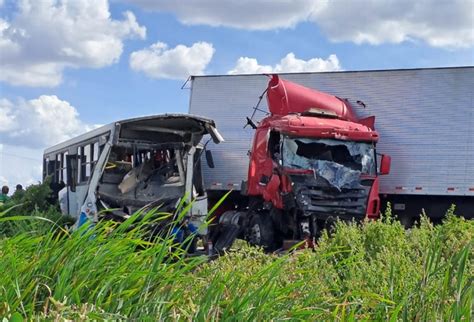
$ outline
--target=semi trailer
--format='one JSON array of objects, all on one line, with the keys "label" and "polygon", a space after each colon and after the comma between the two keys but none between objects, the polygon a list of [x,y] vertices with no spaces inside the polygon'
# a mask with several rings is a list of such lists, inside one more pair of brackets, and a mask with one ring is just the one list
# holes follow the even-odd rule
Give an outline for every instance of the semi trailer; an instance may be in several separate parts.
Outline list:
[{"label": "semi trailer", "polygon": [[[203,168],[206,189],[210,200],[217,201],[228,189],[233,191],[222,208],[215,240],[217,247],[225,248],[238,235],[254,243],[271,249],[282,244],[282,239],[299,239],[317,236],[319,229],[335,218],[377,217],[380,209],[390,202],[394,213],[409,226],[423,211],[434,220],[441,219],[451,204],[456,204],[457,213],[469,218],[474,217],[474,67],[469,67],[394,70],[280,74],[280,78],[257,74],[247,75],[191,76],[189,113],[211,117],[216,122],[227,142],[212,148],[215,168]],[[377,174],[388,174],[379,178]],[[385,157],[377,152],[386,153]]]}]

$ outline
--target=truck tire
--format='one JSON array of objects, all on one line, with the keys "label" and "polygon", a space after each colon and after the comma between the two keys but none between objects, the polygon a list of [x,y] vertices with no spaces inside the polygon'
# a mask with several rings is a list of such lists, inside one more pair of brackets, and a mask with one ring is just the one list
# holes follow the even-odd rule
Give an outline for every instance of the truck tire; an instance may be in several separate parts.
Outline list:
[{"label": "truck tire", "polygon": [[398,218],[402,226],[406,229],[412,228],[415,222],[415,218],[411,216],[407,215],[402,215],[398,217]]},{"label": "truck tire", "polygon": [[275,235],[274,230],[273,223],[269,215],[258,214],[254,214],[251,219],[247,231],[247,241],[252,245],[259,246],[263,247],[265,251],[270,251],[274,250],[275,246]]}]

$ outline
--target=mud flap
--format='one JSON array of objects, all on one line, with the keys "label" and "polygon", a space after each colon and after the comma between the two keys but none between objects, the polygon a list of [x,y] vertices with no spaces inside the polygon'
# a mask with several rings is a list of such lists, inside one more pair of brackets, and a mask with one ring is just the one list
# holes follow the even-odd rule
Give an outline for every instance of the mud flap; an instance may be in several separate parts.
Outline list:
[{"label": "mud flap", "polygon": [[246,215],[242,213],[237,211],[228,211],[223,213],[219,219],[219,227],[217,233],[213,239],[213,249],[216,254],[221,254],[231,247],[233,243],[237,238],[241,232],[241,225],[240,223],[244,216]]},{"label": "mud flap", "polygon": [[230,224],[232,225],[227,225],[220,227],[220,231],[216,239],[215,240],[213,247],[214,247],[214,251],[218,254],[222,254],[223,253],[230,248],[235,240],[238,236],[240,232],[240,228],[236,225]]}]

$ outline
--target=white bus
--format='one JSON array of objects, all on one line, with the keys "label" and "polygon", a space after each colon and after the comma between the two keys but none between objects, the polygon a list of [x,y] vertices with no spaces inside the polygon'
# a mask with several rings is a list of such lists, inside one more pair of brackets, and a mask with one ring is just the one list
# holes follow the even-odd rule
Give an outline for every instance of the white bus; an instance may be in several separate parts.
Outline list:
[{"label": "white bus", "polygon": [[[191,221],[196,227],[200,227],[208,212],[207,196],[202,177],[200,158],[205,149],[208,142],[212,139],[216,144],[223,141],[212,120],[191,115],[173,114],[164,114],[123,120],[106,125],[46,149],[43,158],[43,180],[50,176],[52,189],[58,196],[62,212],[76,218],[78,226],[87,220],[98,222],[98,213],[103,209],[112,209],[108,214],[121,222],[136,210],[146,207],[162,205],[162,211],[172,211],[178,200],[185,196],[194,201],[190,215]],[[209,167],[213,167],[212,156],[206,152]],[[208,232],[203,229],[198,233],[204,235]],[[202,140],[206,134],[210,136],[208,140]]]}]

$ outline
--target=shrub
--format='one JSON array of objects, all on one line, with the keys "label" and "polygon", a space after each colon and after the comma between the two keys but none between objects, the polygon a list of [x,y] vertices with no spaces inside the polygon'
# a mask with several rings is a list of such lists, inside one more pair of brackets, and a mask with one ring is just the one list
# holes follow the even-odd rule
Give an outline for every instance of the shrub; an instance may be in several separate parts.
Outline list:
[{"label": "shrub", "polygon": [[14,216],[13,220],[5,220],[0,223],[0,236],[12,236],[23,232],[28,233],[34,232],[43,233],[49,231],[52,227],[52,223],[54,223],[53,227],[66,227],[72,225],[75,220],[71,217],[62,215],[57,203],[51,203],[51,196],[52,192],[49,186],[50,180],[48,179],[44,182],[28,186],[24,192],[20,195],[15,196],[7,203],[0,207],[0,217],[4,218]]}]

